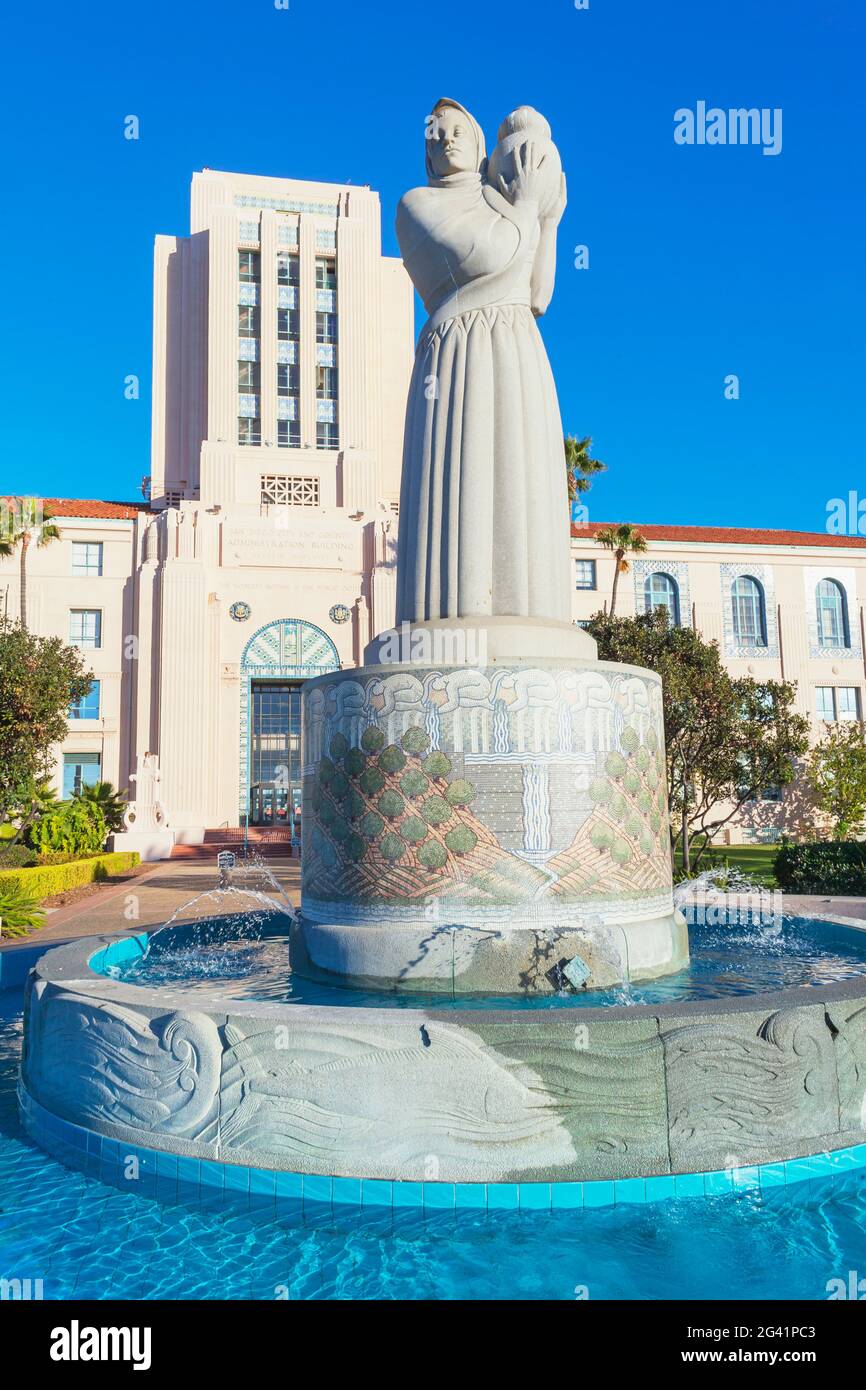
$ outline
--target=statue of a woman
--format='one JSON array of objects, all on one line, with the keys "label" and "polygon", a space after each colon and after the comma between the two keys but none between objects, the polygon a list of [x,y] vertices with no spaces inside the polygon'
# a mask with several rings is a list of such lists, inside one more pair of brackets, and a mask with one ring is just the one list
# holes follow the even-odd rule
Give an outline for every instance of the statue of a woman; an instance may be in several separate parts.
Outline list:
[{"label": "statue of a woman", "polygon": [[401,501],[397,593],[397,623],[461,618],[512,617],[571,624],[569,518],[561,420],[553,377],[535,317],[545,311],[554,286],[556,229],[565,205],[565,182],[556,170],[557,185],[551,198],[550,174],[557,155],[548,141],[534,139],[531,120],[522,143],[521,110],[549,129],[538,114],[522,107],[502,127],[512,133],[508,158],[497,162],[513,176],[488,183],[483,132],[459,103],[442,98],[428,119],[426,137],[427,186],[410,190],[398,205],[397,234],[404,264],[430,315],[418,342],[406,413]]}]

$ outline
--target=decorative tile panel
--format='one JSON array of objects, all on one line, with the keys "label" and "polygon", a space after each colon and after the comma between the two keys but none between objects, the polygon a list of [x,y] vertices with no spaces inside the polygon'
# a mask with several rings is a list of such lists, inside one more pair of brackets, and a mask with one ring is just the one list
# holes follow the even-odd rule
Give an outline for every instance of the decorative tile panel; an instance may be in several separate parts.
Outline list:
[{"label": "decorative tile panel", "polygon": [[277,418],[280,420],[298,420],[299,416],[298,401],[297,397],[292,397],[280,396],[277,400]]},{"label": "decorative tile panel", "polygon": [[278,244],[282,246],[293,247],[298,247],[298,227],[296,222],[282,221],[278,224],[277,235]]},{"label": "decorative tile panel", "polygon": [[319,312],[336,312],[336,292],[332,290],[322,289],[316,289],[316,310]]},{"label": "decorative tile panel", "polygon": [[334,216],[338,211],[338,203],[317,203],[285,198],[265,198],[255,195],[235,195],[234,202],[235,207],[253,207],[284,212],[303,213],[310,213],[327,216]]},{"label": "decorative tile panel", "polygon": [[277,299],[278,307],[283,308],[295,309],[298,308],[298,287],[291,285],[280,285],[278,288],[278,297]]},{"label": "decorative tile panel", "polygon": [[243,338],[238,340],[238,348],[237,357],[239,361],[259,361],[259,339]]},{"label": "decorative tile panel", "polygon": [[645,583],[648,577],[657,573],[669,575],[678,586],[680,627],[692,627],[692,608],[689,579],[689,568],[688,563],[664,561],[644,561],[638,560],[632,562],[635,593],[635,611],[640,614],[648,611],[645,590]]},{"label": "decorative tile panel", "polygon": [[[812,659],[837,661],[863,658],[858,618],[857,582],[855,570],[848,567],[830,566],[822,568],[815,566],[804,568],[803,572],[810,655]],[[820,643],[819,637],[817,611],[817,586],[824,579],[833,581],[840,586],[845,596],[847,611],[849,646],[825,646]]]},{"label": "decorative tile panel", "polygon": [[316,232],[316,239],[315,243],[317,249],[332,250],[336,250],[336,231],[327,229],[318,229]]},{"label": "decorative tile panel", "polygon": [[316,403],[316,421],[335,423],[337,417],[336,412],[337,402],[333,400],[323,399],[319,399]]},{"label": "decorative tile panel", "polygon": [[336,345],[332,344],[316,344],[316,365],[325,366],[335,366],[337,362],[337,352]]},{"label": "decorative tile panel", "polygon": [[259,396],[254,394],[240,394],[238,398],[238,415],[245,418],[257,418],[259,415]]},{"label": "decorative tile panel", "polygon": [[252,283],[240,283],[238,289],[238,304],[242,306],[257,306],[260,301],[259,285]]},{"label": "decorative tile panel", "polygon": [[259,226],[258,221],[252,221],[242,220],[239,225],[239,238],[241,242],[246,242],[259,243]]},{"label": "decorative tile panel", "polygon": [[298,364],[298,342],[295,340],[280,340],[277,344],[277,362],[280,364]]}]

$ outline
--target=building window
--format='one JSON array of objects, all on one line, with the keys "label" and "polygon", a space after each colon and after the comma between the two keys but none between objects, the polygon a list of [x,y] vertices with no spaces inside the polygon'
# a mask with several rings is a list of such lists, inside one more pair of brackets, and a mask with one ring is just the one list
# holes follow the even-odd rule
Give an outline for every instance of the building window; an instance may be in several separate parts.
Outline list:
[{"label": "building window", "polygon": [[819,686],[816,690],[816,712],[818,717],[826,722],[845,721],[855,721],[860,719],[860,692],[858,687],[841,687]]},{"label": "building window", "polygon": [[103,543],[73,542],[72,547],[72,575],[102,576],[103,563]]},{"label": "building window", "polygon": [[299,338],[299,310],[280,308],[277,312],[277,318],[278,340],[293,340]]},{"label": "building window", "polygon": [[316,312],[316,343],[334,343],[338,342],[337,315],[334,313]]},{"label": "building window", "polygon": [[297,396],[299,392],[299,368],[297,364],[279,363],[277,369],[277,388],[279,396]]},{"label": "building window", "polygon": [[818,640],[821,647],[850,647],[850,642],[846,596],[842,587],[836,580],[824,579],[816,587],[816,607]]},{"label": "building window", "polygon": [[277,441],[278,447],[300,447],[300,422],[296,420],[280,419],[277,423]]},{"label": "building window", "polygon": [[336,261],[332,258],[318,257],[316,261],[316,289],[322,289],[332,291],[336,291]]},{"label": "building window", "polygon": [[238,309],[238,336],[242,338],[255,338],[259,336],[259,311],[257,306],[245,305],[240,305]]},{"label": "building window", "polygon": [[260,365],[256,362],[243,360],[238,362],[238,389],[241,394],[258,394],[260,386]]},{"label": "building window", "polygon": [[316,394],[318,399],[337,399],[337,367],[317,366],[316,371]]},{"label": "building window", "polygon": [[300,269],[299,256],[296,254],[280,253],[277,258],[277,276],[278,284],[296,286],[300,285]]},{"label": "building window", "polygon": [[259,416],[238,416],[238,442],[242,445],[259,445],[261,441],[261,421]]},{"label": "building window", "polygon": [[83,648],[97,649],[101,647],[101,610],[96,610],[75,609],[70,611],[69,640],[71,645]]},{"label": "building window", "polygon": [[317,421],[317,448],[337,450],[339,446],[338,439],[338,427],[336,422],[321,421]]},{"label": "building window", "polygon": [[261,504],[266,505],[316,507],[320,506],[320,481],[318,477],[304,477],[280,475],[266,475],[261,477]]},{"label": "building window", "polygon": [[668,613],[669,621],[672,626],[678,626],[680,621],[679,600],[679,592],[677,582],[669,575],[660,571],[647,576],[644,584],[645,610],[649,613],[664,607]]},{"label": "building window", "polygon": [[596,590],[596,560],[574,560],[575,586],[576,590]]},{"label": "building window", "polygon": [[63,760],[63,798],[68,799],[79,793],[87,786],[91,786],[101,780],[101,757],[98,752],[88,753],[64,753]]},{"label": "building window", "polygon": [[766,615],[763,588],[752,576],[739,576],[732,585],[732,606],[733,628],[735,642],[741,646],[767,646]]},{"label": "building window", "polygon": [[100,682],[96,680],[91,682],[88,692],[79,700],[70,704],[68,711],[68,719],[73,720],[85,719],[94,720],[99,718],[100,708]]},{"label": "building window", "polygon": [[260,267],[259,252],[251,250],[239,250],[238,256],[239,264],[239,280],[246,283],[258,283],[260,278]]}]

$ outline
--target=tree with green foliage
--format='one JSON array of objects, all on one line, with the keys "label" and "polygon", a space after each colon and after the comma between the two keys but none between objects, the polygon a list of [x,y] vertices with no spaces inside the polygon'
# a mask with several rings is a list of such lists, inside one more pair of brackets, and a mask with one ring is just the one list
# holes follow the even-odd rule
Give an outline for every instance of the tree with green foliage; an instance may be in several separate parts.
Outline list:
[{"label": "tree with green foliage", "polygon": [[626,555],[646,552],[646,540],[637,528],[630,523],[602,527],[597,533],[594,540],[604,548],[613,552],[615,563],[614,579],[612,590],[609,616],[613,617],[615,613],[618,585],[620,574],[628,571],[629,565]]},{"label": "tree with green foliage", "polygon": [[70,704],[85,697],[93,679],[78,650],[67,646],[59,639],[35,635],[19,624],[0,624],[0,823],[15,822],[16,834],[0,844],[0,863],[3,847],[13,844],[42,811],[46,802],[45,784],[52,771],[52,747],[67,736],[67,714]]},{"label": "tree with green foliage", "polygon": [[606,465],[592,456],[592,436],[579,438],[568,434],[564,440],[565,461],[569,504],[573,504],[579,497],[589,490],[592,478],[602,471],[606,471]]},{"label": "tree with green foliage", "polygon": [[866,818],[866,741],[863,724],[851,721],[829,726],[820,742],[812,749],[806,764],[806,776],[819,808],[833,823],[833,837],[837,840],[847,840],[862,835]]},{"label": "tree with green foliage", "polygon": [[766,787],[789,785],[795,774],[795,761],[808,750],[809,721],[794,709],[796,686],[789,682],[758,682],[749,677],[733,678],[724,668],[716,642],[708,642],[691,628],[671,626],[666,608],[629,619],[597,614],[586,627],[598,643],[599,659],[627,663],[651,669],[661,675],[667,763],[667,795],[673,850],[681,849],[685,874],[697,869],[711,839]]},{"label": "tree with green foliage", "polygon": [[82,786],[80,790],[73,793],[74,797],[93,802],[99,807],[103,816],[106,828],[109,833],[117,833],[124,829],[124,814],[127,802],[125,796],[116,790],[111,781],[100,781]]},{"label": "tree with green foliage", "polygon": [[19,588],[20,625],[27,630],[27,564],[29,551],[32,545],[41,548],[60,538],[61,532],[52,521],[53,513],[43,500],[35,497],[13,498],[14,507],[4,506],[2,527],[0,531],[0,555],[11,556],[18,547],[19,553],[20,579]]}]

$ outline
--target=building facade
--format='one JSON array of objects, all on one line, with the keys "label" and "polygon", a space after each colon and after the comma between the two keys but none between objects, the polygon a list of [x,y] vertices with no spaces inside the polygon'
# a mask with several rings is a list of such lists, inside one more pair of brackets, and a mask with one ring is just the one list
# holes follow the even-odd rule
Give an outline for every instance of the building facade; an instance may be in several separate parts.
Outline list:
[{"label": "building facade", "polygon": [[[125,789],[141,754],[159,754],[162,798],[178,840],[196,842],[208,828],[288,822],[300,798],[300,683],[308,677],[360,663],[366,642],[393,623],[403,418],[414,347],[412,288],[399,260],[382,256],[379,195],[367,188],[204,171],[193,176],[189,237],[158,237],[155,247],[152,456],[149,499],[139,503],[57,499],[51,502],[61,539],[28,554],[29,627],[82,647],[95,679],[89,696],[70,712],[67,736],[57,751],[55,782],[60,795],[102,777]],[[862,718],[866,678],[863,608],[866,597],[866,539],[814,534],[650,525],[641,527],[650,547],[620,581],[617,610],[622,615],[665,603],[672,617],[717,640],[731,672],[796,680],[799,704],[818,734],[825,720]],[[604,606],[613,585],[613,559],[593,541],[597,525],[573,527],[573,620],[581,623]],[[768,791],[731,832],[735,838],[776,834],[795,813],[795,798]],[[19,614],[18,561],[0,558],[0,613]]]}]

